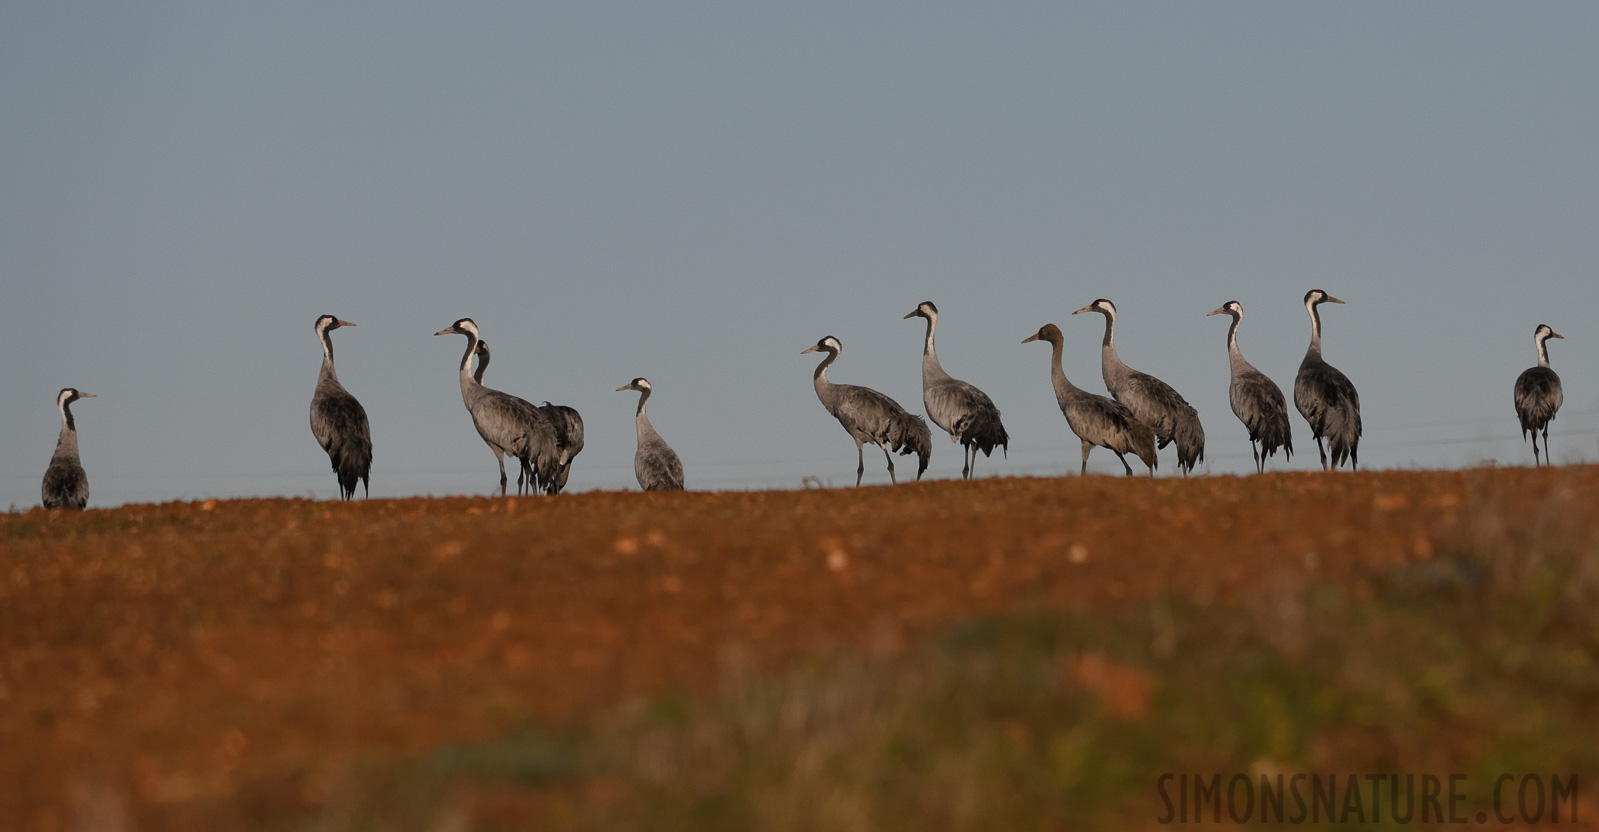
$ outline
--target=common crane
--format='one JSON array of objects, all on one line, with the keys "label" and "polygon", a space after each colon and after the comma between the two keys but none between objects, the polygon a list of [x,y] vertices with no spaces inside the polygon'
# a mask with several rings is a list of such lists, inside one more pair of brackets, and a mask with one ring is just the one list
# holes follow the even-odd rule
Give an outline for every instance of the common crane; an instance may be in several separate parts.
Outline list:
[{"label": "common crane", "polygon": [[1283,449],[1286,462],[1292,455],[1291,425],[1288,418],[1285,399],[1279,387],[1244,359],[1238,347],[1236,335],[1243,315],[1241,304],[1236,301],[1229,301],[1206,316],[1226,314],[1232,317],[1227,340],[1231,371],[1229,396],[1232,409],[1248,431],[1258,473],[1263,473],[1266,457],[1274,455],[1278,447]]},{"label": "common crane", "polygon": [[652,392],[652,387],[646,378],[640,377],[617,389],[617,393],[630,390],[641,392],[635,418],[637,437],[637,448],[635,456],[635,474],[640,487],[645,491],[668,490],[684,490],[684,472],[680,459],[653,428],[646,413],[646,403]]},{"label": "common crane", "polygon": [[310,407],[310,426],[316,440],[328,455],[339,484],[341,499],[351,500],[358,479],[362,484],[364,495],[369,496],[368,480],[372,457],[372,446],[368,418],[360,403],[342,386],[336,374],[330,333],[337,328],[356,325],[331,315],[321,315],[314,324],[324,355]]},{"label": "common crane", "polygon": [[928,415],[936,425],[950,434],[951,440],[963,446],[963,478],[970,479],[974,468],[977,453],[980,449],[985,456],[991,456],[992,447],[1000,446],[1008,456],[1008,435],[1000,419],[1000,412],[987,395],[971,384],[950,377],[942,368],[935,353],[934,339],[938,310],[932,302],[926,300],[903,318],[924,317],[927,321],[922,372],[924,404]]},{"label": "common crane", "polygon": [[509,455],[530,467],[537,477],[530,485],[536,488],[539,480],[551,481],[556,473],[556,440],[554,431],[536,407],[522,399],[484,386],[472,374],[471,362],[481,340],[478,327],[471,318],[463,318],[433,335],[461,334],[467,337],[468,345],[460,364],[459,375],[463,401],[480,436],[495,454],[499,466],[501,495],[505,495],[507,482],[503,458]]},{"label": "common crane", "polygon": [[1130,368],[1119,359],[1114,344],[1114,333],[1117,311],[1113,301],[1101,298],[1072,314],[1096,312],[1105,316],[1105,330],[1102,345],[1102,372],[1106,387],[1116,401],[1128,407],[1138,419],[1153,428],[1161,449],[1175,441],[1177,449],[1179,470],[1186,476],[1204,457],[1205,435],[1196,410],[1172,387],[1154,376]]},{"label": "common crane", "polygon": [[[556,438],[557,471],[553,478],[542,484],[547,493],[558,493],[564,489],[569,475],[571,462],[584,446],[582,418],[574,408],[558,405],[553,405],[546,401],[539,409],[555,432]],[[490,352],[486,342],[480,339],[476,353],[478,361],[474,376],[478,383],[482,383],[484,372],[490,360]],[[529,463],[524,462],[519,478],[525,475],[530,481],[534,475]]]},{"label": "common crane", "polygon": [[89,495],[89,491],[86,473],[80,462],[77,433],[74,418],[70,410],[71,403],[81,398],[95,397],[94,394],[83,393],[73,388],[64,388],[59,392],[57,402],[62,421],[62,426],[57,445],[43,478],[41,489],[42,505],[47,509],[65,508],[84,509]]},{"label": "common crane", "polygon": [[856,444],[858,454],[857,487],[859,487],[864,470],[863,444],[877,444],[884,452],[892,482],[897,484],[890,450],[905,455],[914,452],[919,456],[918,480],[927,467],[931,452],[931,435],[925,421],[920,417],[908,413],[894,400],[878,391],[860,386],[833,384],[825,377],[826,370],[839,356],[842,346],[836,337],[828,336],[800,354],[822,351],[828,354],[814,372],[814,387],[820,401],[848,432]]},{"label": "common crane", "polygon": [[1046,324],[1038,332],[1023,339],[1022,344],[1041,340],[1052,344],[1052,382],[1057,402],[1071,429],[1082,441],[1082,474],[1086,475],[1086,465],[1093,446],[1107,447],[1121,459],[1128,477],[1134,474],[1124,455],[1130,452],[1145,462],[1151,477],[1158,464],[1154,430],[1136,417],[1130,408],[1109,398],[1084,391],[1071,383],[1062,369],[1063,338],[1060,330],[1053,324]]},{"label": "common crane", "polygon": [[1551,338],[1564,339],[1545,324],[1540,324],[1535,331],[1535,343],[1538,353],[1538,364],[1526,370],[1517,378],[1514,389],[1514,404],[1525,440],[1530,433],[1535,457],[1535,467],[1540,465],[1538,443],[1538,434],[1542,430],[1544,441],[1544,458],[1549,460],[1548,437],[1548,423],[1554,419],[1563,399],[1561,381],[1550,365],[1546,341]]},{"label": "common crane", "polygon": [[[1304,304],[1311,319],[1312,329],[1310,343],[1295,380],[1294,399],[1296,407],[1309,424],[1317,443],[1323,470],[1329,470],[1329,448],[1331,452],[1331,468],[1337,468],[1347,459],[1353,468],[1358,470],[1358,446],[1362,431],[1359,398],[1354,386],[1345,375],[1322,358],[1321,343],[1321,326],[1318,307],[1323,302],[1345,303],[1319,289],[1312,289],[1305,295]],[[1322,446],[1325,435],[1327,447]]]}]

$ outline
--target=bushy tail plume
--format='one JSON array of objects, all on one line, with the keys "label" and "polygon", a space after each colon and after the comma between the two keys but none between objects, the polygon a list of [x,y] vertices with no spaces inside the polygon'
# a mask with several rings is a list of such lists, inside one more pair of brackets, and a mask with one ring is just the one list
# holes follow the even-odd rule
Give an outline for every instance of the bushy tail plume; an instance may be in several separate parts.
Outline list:
[{"label": "bushy tail plume", "polygon": [[901,455],[916,453],[920,459],[916,478],[919,479],[928,466],[932,449],[931,432],[922,416],[903,413],[891,424],[888,438],[892,450]]},{"label": "bushy tail plume", "polygon": [[1205,435],[1196,411],[1191,411],[1177,421],[1173,435],[1177,448],[1179,469],[1186,473],[1190,472],[1204,459]]},{"label": "bushy tail plume", "polygon": [[992,449],[997,446],[1002,447],[1008,458],[1008,435],[1000,419],[998,412],[982,407],[970,413],[962,422],[957,424],[955,433],[961,437],[962,444],[973,446],[982,452],[986,456],[991,456]]},{"label": "bushy tail plume", "polygon": [[364,493],[369,493],[369,474],[372,457],[371,440],[358,436],[349,436],[337,442],[330,456],[331,463],[340,485],[342,497],[347,500],[352,498],[357,481],[362,482]]}]

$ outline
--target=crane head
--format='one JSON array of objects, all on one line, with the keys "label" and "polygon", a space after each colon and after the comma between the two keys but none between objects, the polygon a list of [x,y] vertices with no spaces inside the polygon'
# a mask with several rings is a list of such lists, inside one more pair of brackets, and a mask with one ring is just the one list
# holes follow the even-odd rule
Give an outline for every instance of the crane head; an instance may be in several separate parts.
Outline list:
[{"label": "crane head", "polygon": [[1332,296],[1321,289],[1312,289],[1305,295],[1304,302],[1308,307],[1325,302],[1340,304],[1344,304],[1345,302]]},{"label": "crane head", "polygon": [[841,353],[842,347],[841,342],[833,336],[826,336],[815,345],[807,349],[802,351],[801,355],[819,351],[830,352],[836,354]]},{"label": "crane head", "polygon": [[462,318],[453,323],[451,326],[437,332],[433,335],[456,334],[461,334],[470,337],[477,337],[479,331],[474,321],[470,318]]},{"label": "crane head", "polygon": [[616,389],[617,393],[630,390],[644,392],[651,390],[652,388],[649,382],[644,377],[640,377],[634,379],[626,385]]},{"label": "crane head", "polygon": [[1220,314],[1226,314],[1241,318],[1242,316],[1242,306],[1235,300],[1230,300],[1217,309],[1207,314],[1207,316],[1212,316]]},{"label": "crane head", "polygon": [[930,319],[936,318],[938,311],[935,305],[930,301],[924,301],[918,305],[916,309],[904,316],[904,320],[914,317],[922,317]]},{"label": "crane head", "polygon": [[1546,324],[1540,324],[1535,333],[1535,339],[1540,341],[1552,338],[1564,340],[1564,337],[1554,331]]},{"label": "crane head", "polygon": [[1045,325],[1038,330],[1038,332],[1024,339],[1021,343],[1028,343],[1041,340],[1046,341],[1052,344],[1060,343],[1062,339],[1062,335],[1057,326],[1051,323]]},{"label": "crane head", "polygon": [[336,316],[324,314],[317,319],[314,326],[315,330],[319,333],[332,330],[344,326],[355,326],[354,323],[337,318]]},{"label": "crane head", "polygon": [[1113,319],[1117,311],[1114,305],[1109,299],[1100,298],[1095,300],[1091,304],[1073,312],[1074,315],[1089,312],[1098,312],[1107,316]]},{"label": "crane head", "polygon": [[95,397],[95,394],[83,393],[74,388],[63,388],[58,395],[58,408],[82,398],[90,398]]}]

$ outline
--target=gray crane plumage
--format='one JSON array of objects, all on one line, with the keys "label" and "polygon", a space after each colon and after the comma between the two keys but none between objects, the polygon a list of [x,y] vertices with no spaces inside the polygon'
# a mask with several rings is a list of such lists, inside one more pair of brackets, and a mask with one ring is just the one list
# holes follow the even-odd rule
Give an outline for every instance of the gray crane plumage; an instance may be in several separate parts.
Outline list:
[{"label": "gray crane plumage", "polygon": [[1293,453],[1291,431],[1285,397],[1278,386],[1244,359],[1237,345],[1237,333],[1243,315],[1241,303],[1230,301],[1206,316],[1225,314],[1232,316],[1227,338],[1231,373],[1229,396],[1232,411],[1247,428],[1258,473],[1263,473],[1266,458],[1275,454],[1279,447],[1284,451],[1285,461],[1290,459]]},{"label": "gray crane plumage", "polygon": [[1547,348],[1547,339],[1564,339],[1545,324],[1540,324],[1535,333],[1535,343],[1538,353],[1538,364],[1518,375],[1514,389],[1514,403],[1525,441],[1530,434],[1535,457],[1535,467],[1545,463],[1539,461],[1538,434],[1542,431],[1544,440],[1544,460],[1550,459],[1548,444],[1548,425],[1554,418],[1563,401],[1563,393],[1560,378],[1550,366]]},{"label": "gray crane plumage", "polygon": [[561,405],[554,405],[545,400],[540,409],[555,430],[557,441],[557,471],[554,479],[550,486],[550,493],[560,493],[565,487],[570,473],[572,462],[584,447],[584,426],[580,414],[572,407]]},{"label": "gray crane plumage", "polygon": [[1111,301],[1101,298],[1073,313],[1097,312],[1105,316],[1105,330],[1102,345],[1102,372],[1106,387],[1116,401],[1127,406],[1138,419],[1151,427],[1157,438],[1157,448],[1162,449],[1175,441],[1177,449],[1179,470],[1186,476],[1204,457],[1205,435],[1196,410],[1172,387],[1156,377],[1130,368],[1119,359],[1114,344],[1114,332],[1117,310]]},{"label": "gray crane plumage", "polygon": [[857,488],[860,484],[864,470],[863,446],[868,443],[878,445],[884,452],[892,482],[897,484],[890,450],[902,455],[916,453],[919,458],[917,480],[925,472],[931,453],[931,433],[922,417],[909,413],[893,399],[873,389],[852,385],[831,383],[826,377],[826,369],[839,357],[842,347],[838,339],[828,336],[800,354],[822,351],[828,354],[815,370],[813,377],[815,391],[822,404],[840,423],[854,440],[858,453]]},{"label": "gray crane plumage", "polygon": [[932,302],[926,300],[903,318],[922,317],[927,320],[922,371],[924,403],[929,418],[963,447],[963,479],[972,477],[978,451],[989,457],[994,446],[1002,447],[1008,457],[1008,435],[1001,421],[999,410],[985,393],[969,383],[950,377],[942,368],[935,351],[934,339],[938,310]]},{"label": "gray crane plumage", "polygon": [[637,448],[635,456],[635,474],[640,487],[646,491],[684,490],[684,472],[680,459],[654,429],[647,416],[646,403],[652,392],[652,387],[647,379],[640,377],[621,387],[617,388],[617,392],[633,390],[641,393],[635,416],[637,439]]},{"label": "gray crane plumage", "polygon": [[342,385],[336,375],[330,333],[337,328],[356,325],[331,315],[322,315],[316,320],[314,329],[323,348],[324,355],[310,407],[310,424],[314,437],[328,455],[340,489],[341,499],[352,499],[357,480],[362,483],[364,495],[369,496],[369,475],[372,458],[372,445],[368,418],[360,403]]},{"label": "gray crane plumage", "polygon": [[58,442],[42,481],[41,489],[42,505],[47,509],[65,508],[84,509],[89,495],[88,480],[80,459],[75,421],[70,409],[71,403],[81,398],[92,398],[95,394],[83,393],[73,388],[64,388],[58,394],[58,407],[62,420],[62,426]]},{"label": "gray crane plumage", "polygon": [[[569,477],[571,462],[584,446],[582,419],[575,409],[546,401],[538,409],[555,433],[556,439],[556,472],[542,483],[546,493],[555,494],[563,490]],[[480,338],[476,353],[478,363],[474,373],[475,380],[480,384],[491,357],[487,342]],[[518,482],[520,490],[523,476],[531,482],[535,476],[531,463],[524,460]]]},{"label": "gray crane plumage", "polygon": [[471,318],[463,318],[434,335],[461,334],[467,337],[468,345],[460,364],[459,375],[463,401],[480,436],[495,454],[500,470],[500,493],[505,495],[507,482],[503,458],[508,455],[520,461],[536,475],[531,484],[535,489],[540,481],[552,481],[557,471],[556,439],[554,431],[537,407],[522,399],[485,386],[473,375],[471,363],[481,340],[478,327]]},{"label": "gray crane plumage", "polygon": [[1331,468],[1338,468],[1347,459],[1353,469],[1358,470],[1358,446],[1362,431],[1362,425],[1358,393],[1346,375],[1322,359],[1321,342],[1321,326],[1318,307],[1323,302],[1345,303],[1319,289],[1312,289],[1305,296],[1304,303],[1312,323],[1311,341],[1295,379],[1294,398],[1296,407],[1309,424],[1317,443],[1323,470],[1329,470],[1329,449],[1331,458]]},{"label": "gray crane plumage", "polygon": [[1081,473],[1086,475],[1087,462],[1093,446],[1104,447],[1114,452],[1123,463],[1127,477],[1134,473],[1125,458],[1125,453],[1133,453],[1145,463],[1152,477],[1158,464],[1154,430],[1137,418],[1129,407],[1112,399],[1082,390],[1071,383],[1062,369],[1063,336],[1055,324],[1047,324],[1036,333],[1020,342],[1046,341],[1052,345],[1052,384],[1058,405],[1072,430],[1082,442],[1082,458]]}]

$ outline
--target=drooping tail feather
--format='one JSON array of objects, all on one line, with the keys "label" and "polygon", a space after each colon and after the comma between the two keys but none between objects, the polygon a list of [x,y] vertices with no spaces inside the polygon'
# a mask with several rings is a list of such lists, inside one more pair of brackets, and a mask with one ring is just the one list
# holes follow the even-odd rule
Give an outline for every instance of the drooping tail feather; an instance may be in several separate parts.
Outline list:
[{"label": "drooping tail feather", "polygon": [[992,449],[997,446],[1002,447],[1008,459],[1008,435],[1002,423],[998,411],[987,408],[979,408],[968,414],[961,422],[957,423],[955,433],[961,440],[961,444],[971,446],[983,452],[985,456],[991,456]]},{"label": "drooping tail feather", "polygon": [[372,456],[371,443],[369,439],[359,436],[348,436],[337,442],[330,454],[330,461],[341,488],[341,496],[345,499],[352,499],[357,480],[362,483],[364,492],[370,493],[368,480]]},{"label": "drooping tail feather", "polygon": [[1175,441],[1177,446],[1179,469],[1186,473],[1190,472],[1204,459],[1205,435],[1196,411],[1191,410],[1177,421],[1172,437]]},{"label": "drooping tail feather", "polygon": [[920,459],[916,478],[919,479],[928,466],[932,448],[931,432],[922,416],[901,412],[890,426],[888,439],[892,450],[901,455],[916,453]]}]

